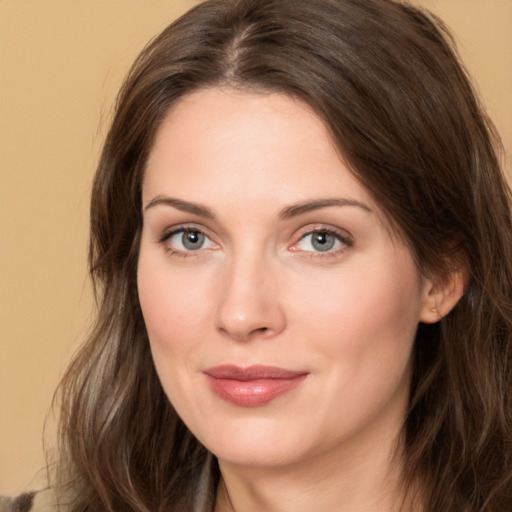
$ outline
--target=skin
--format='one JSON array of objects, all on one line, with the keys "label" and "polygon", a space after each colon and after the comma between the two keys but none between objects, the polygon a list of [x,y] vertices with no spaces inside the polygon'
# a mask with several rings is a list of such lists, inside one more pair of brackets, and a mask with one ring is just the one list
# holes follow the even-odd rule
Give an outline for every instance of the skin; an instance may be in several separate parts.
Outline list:
[{"label": "skin", "polygon": [[[156,368],[167,396],[193,434],[218,457],[222,475],[216,511],[394,511],[402,498],[399,488],[400,447],[397,443],[408,400],[411,371],[411,352],[418,323],[434,321],[455,302],[458,288],[451,285],[441,291],[419,273],[408,248],[391,234],[369,192],[355,179],[332,144],[323,122],[304,104],[280,94],[260,94],[213,88],[196,92],[181,100],[162,122],[150,155],[143,184],[144,219],[138,269],[138,291]],[[204,369],[227,363],[245,367],[256,363],[305,372],[307,376],[297,388],[259,407],[241,407],[221,399],[210,389]],[[183,245],[183,228],[205,234],[204,244],[191,250]],[[312,230],[332,236],[333,248],[324,252],[312,243]],[[291,207],[321,200],[342,200],[337,204],[295,209]]]}]

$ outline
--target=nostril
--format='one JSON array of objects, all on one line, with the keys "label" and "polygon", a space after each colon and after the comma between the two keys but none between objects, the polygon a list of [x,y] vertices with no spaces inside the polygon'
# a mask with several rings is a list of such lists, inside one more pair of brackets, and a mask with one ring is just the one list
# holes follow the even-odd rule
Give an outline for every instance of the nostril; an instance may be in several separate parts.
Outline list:
[{"label": "nostril", "polygon": [[267,334],[272,332],[272,329],[268,327],[260,327],[258,328],[243,330],[221,328],[222,331],[229,336],[239,341],[246,341],[257,338],[261,336],[266,336]]}]

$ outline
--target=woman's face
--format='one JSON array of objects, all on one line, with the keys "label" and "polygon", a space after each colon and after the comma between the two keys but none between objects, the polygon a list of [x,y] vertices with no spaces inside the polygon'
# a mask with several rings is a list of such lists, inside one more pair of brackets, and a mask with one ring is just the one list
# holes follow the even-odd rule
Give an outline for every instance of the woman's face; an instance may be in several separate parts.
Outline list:
[{"label": "woman's face", "polygon": [[231,90],[209,89],[196,92],[179,102],[162,123],[149,159],[143,186],[144,221],[138,268],[138,291],[156,368],[164,390],[178,413],[198,439],[224,462],[255,466],[284,465],[330,454],[377,447],[397,434],[403,421],[410,385],[411,353],[417,325],[427,310],[430,283],[420,276],[408,249],[389,232],[372,197],[352,175],[336,151],[321,120],[305,104],[280,94],[253,94]]}]

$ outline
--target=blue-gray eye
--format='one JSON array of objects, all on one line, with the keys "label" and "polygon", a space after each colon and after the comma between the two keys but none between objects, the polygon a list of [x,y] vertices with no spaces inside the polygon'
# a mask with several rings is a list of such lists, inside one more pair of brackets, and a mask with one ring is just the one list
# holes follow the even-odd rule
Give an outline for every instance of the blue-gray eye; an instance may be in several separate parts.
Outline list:
[{"label": "blue-gray eye", "polygon": [[175,249],[179,251],[195,251],[211,247],[213,243],[205,234],[199,231],[191,230],[183,230],[177,231],[169,238],[169,244]]},{"label": "blue-gray eye", "polygon": [[305,251],[327,252],[340,247],[342,243],[340,236],[333,232],[327,231],[315,231],[305,234],[298,243],[299,250]]},{"label": "blue-gray eye", "polygon": [[312,238],[311,243],[314,248],[319,251],[326,251],[330,250],[334,247],[337,240],[333,234],[326,232],[317,232],[312,234]]}]

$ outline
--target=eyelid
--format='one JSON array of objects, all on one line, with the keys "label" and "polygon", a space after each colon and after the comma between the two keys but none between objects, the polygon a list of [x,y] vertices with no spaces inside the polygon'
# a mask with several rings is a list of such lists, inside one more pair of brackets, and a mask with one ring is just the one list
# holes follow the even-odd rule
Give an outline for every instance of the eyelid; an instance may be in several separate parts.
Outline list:
[{"label": "eyelid", "polygon": [[347,242],[352,243],[354,237],[348,230],[337,227],[329,224],[325,224],[321,223],[317,224],[313,223],[314,224],[309,224],[299,229],[297,232],[296,238],[297,240],[306,235],[311,233],[320,232],[325,232],[332,233],[339,237]]},{"label": "eyelid", "polygon": [[181,224],[177,224],[172,226],[167,227],[161,231],[161,233],[158,237],[157,242],[163,242],[165,241],[175,234],[181,231],[187,232],[191,232],[196,231],[202,233],[209,238],[211,238],[210,230],[202,226],[192,223],[185,223]]}]

